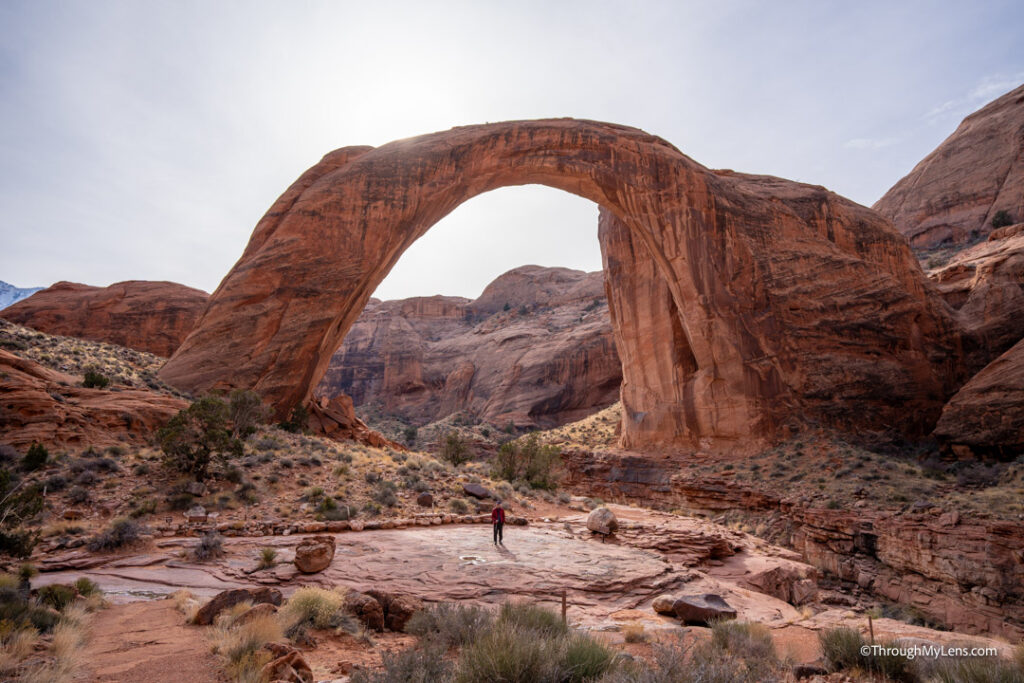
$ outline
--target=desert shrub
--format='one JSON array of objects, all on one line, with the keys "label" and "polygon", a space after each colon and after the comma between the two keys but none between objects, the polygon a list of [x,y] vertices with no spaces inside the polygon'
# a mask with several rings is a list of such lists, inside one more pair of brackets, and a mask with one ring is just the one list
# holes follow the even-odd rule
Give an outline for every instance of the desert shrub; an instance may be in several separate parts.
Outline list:
[{"label": "desert shrub", "polygon": [[415,445],[417,439],[418,431],[415,426],[407,426],[403,431],[403,439],[407,445],[411,447]]},{"label": "desert shrub", "polygon": [[193,550],[192,554],[194,559],[200,562],[203,562],[220,557],[224,554],[223,547],[223,537],[215,531],[211,531],[202,535],[198,543]]},{"label": "desert shrub", "polygon": [[80,486],[86,487],[93,486],[98,480],[97,474],[90,470],[84,470],[75,478],[75,483]]},{"label": "desert shrub", "polygon": [[461,436],[457,431],[453,430],[447,433],[441,446],[440,453],[441,458],[446,461],[457,467],[469,460],[471,456],[469,445],[466,439]]},{"label": "desert shrub", "polygon": [[98,585],[87,577],[81,577],[75,581],[73,585],[76,591],[83,597],[89,597],[93,595],[97,595],[101,593],[101,591]]},{"label": "desert shrub", "polygon": [[414,613],[407,623],[405,631],[421,638],[433,640],[446,647],[462,646],[468,643],[491,626],[494,620],[492,614],[484,608],[450,603],[441,603]]},{"label": "desert shrub", "polygon": [[284,636],[280,623],[272,615],[253,619],[234,628],[220,629],[214,634],[215,650],[226,658],[228,671],[238,680],[245,674],[255,674],[269,660],[269,656],[260,657],[260,651],[266,643],[282,640]]},{"label": "desert shrub", "polygon": [[68,499],[70,503],[77,505],[87,503],[92,498],[87,488],[80,486],[75,486],[68,492]]},{"label": "desert shrub", "polygon": [[554,468],[560,462],[561,450],[556,446],[541,444],[536,433],[532,433],[523,439],[507,442],[500,447],[494,461],[495,465],[493,477],[510,481],[525,480],[532,488],[552,490],[558,485],[554,475]]},{"label": "desert shrub", "polygon": [[464,499],[458,498],[449,501],[449,506],[452,511],[458,514],[465,514],[469,511],[470,507]]},{"label": "desert shrub", "polygon": [[769,630],[760,624],[730,620],[712,622],[712,639],[710,644],[712,648],[743,660],[747,675],[758,680],[766,679],[770,672],[777,664],[778,660]]},{"label": "desert shrub", "polygon": [[453,665],[445,659],[445,651],[436,644],[428,642],[416,647],[410,648],[394,653],[386,652],[382,654],[383,670],[374,672],[363,670],[355,671],[351,678],[351,683],[444,683],[452,680],[454,669]]},{"label": "desert shrub", "polygon": [[271,547],[265,547],[260,549],[260,555],[259,568],[263,569],[272,567],[276,565],[277,550]]},{"label": "desert shrub", "polygon": [[38,589],[37,595],[40,603],[52,607],[60,612],[76,598],[76,589],[70,586],[59,584],[52,584]]},{"label": "desert shrub", "polygon": [[86,369],[84,373],[83,386],[87,388],[95,388],[102,389],[106,387],[110,382],[109,378],[100,372],[98,368],[91,367]]},{"label": "desert shrub", "polygon": [[397,505],[398,500],[395,494],[396,488],[395,483],[388,481],[379,481],[372,495],[373,500],[383,506],[390,507]]},{"label": "desert shrub", "polygon": [[11,675],[18,665],[35,651],[36,644],[39,639],[39,633],[33,628],[12,628],[8,631],[0,633],[0,676]]},{"label": "desert shrub", "polygon": [[294,407],[287,421],[279,422],[278,427],[283,430],[292,433],[302,433],[306,431],[309,418],[308,410],[305,406],[300,404]]},{"label": "desert shrub", "polygon": [[21,464],[22,469],[26,471],[34,471],[42,468],[47,462],[49,458],[49,452],[44,446],[36,442],[33,442],[23,458]]},{"label": "desert shrub", "polygon": [[101,552],[115,550],[129,546],[137,542],[142,534],[142,527],[137,523],[129,519],[121,518],[114,521],[109,528],[90,539],[87,544],[87,548],[92,552]]},{"label": "desert shrub", "polygon": [[625,643],[643,643],[649,641],[649,636],[642,624],[629,624],[621,629]]},{"label": "desert shrub", "polygon": [[166,457],[168,464],[201,480],[207,477],[210,464],[215,457],[225,463],[230,456],[242,455],[243,443],[233,436],[228,403],[214,396],[207,396],[195,402],[172,418],[166,425],[157,432],[157,439]]},{"label": "desert shrub", "polygon": [[579,683],[596,680],[612,668],[615,662],[615,652],[595,638],[583,633],[574,633],[566,639],[561,659],[565,675],[563,679],[571,683]]},{"label": "desert shrub", "polygon": [[266,421],[269,413],[260,396],[255,391],[236,389],[229,394],[228,403],[229,420],[232,424],[232,437],[237,438],[245,438],[255,433],[258,425]]},{"label": "desert shrub", "polygon": [[39,532],[26,527],[26,523],[37,515],[43,509],[43,499],[40,486],[18,481],[14,475],[6,469],[0,469],[0,554],[7,554],[17,557],[28,557],[39,537]]},{"label": "desert shrub", "polygon": [[919,680],[934,681],[938,683],[1019,683],[1024,680],[1024,664],[1019,664],[997,657],[975,657],[951,658],[916,658],[912,665],[914,674]]},{"label": "desert shrub", "polygon": [[306,624],[319,629],[336,627],[340,625],[345,616],[342,612],[344,601],[344,594],[336,590],[330,590],[314,587],[304,587],[297,590],[281,609],[287,619],[300,624]]},{"label": "desert shrub", "polygon": [[996,229],[1013,224],[1013,220],[1008,211],[1004,210],[998,210],[993,216],[991,223],[992,227]]},{"label": "desert shrub", "polygon": [[826,667],[833,671],[840,671],[852,668],[862,663],[861,649],[865,642],[862,636],[857,630],[845,627],[840,627],[819,632],[818,636],[824,662]]},{"label": "desert shrub", "polygon": [[501,623],[486,631],[463,648],[459,658],[457,680],[461,683],[488,683],[495,681],[553,683],[562,681],[565,677],[561,662],[561,639],[541,636],[537,633],[510,623]]},{"label": "desert shrub", "polygon": [[504,602],[500,609],[497,621],[498,625],[506,625],[518,629],[535,633],[540,636],[563,635],[568,632],[568,626],[561,619],[559,615],[536,604],[524,602],[520,603]]},{"label": "desert shrub", "polygon": [[194,500],[194,496],[186,492],[178,492],[170,495],[165,499],[170,510],[175,511],[183,511],[192,506]]}]

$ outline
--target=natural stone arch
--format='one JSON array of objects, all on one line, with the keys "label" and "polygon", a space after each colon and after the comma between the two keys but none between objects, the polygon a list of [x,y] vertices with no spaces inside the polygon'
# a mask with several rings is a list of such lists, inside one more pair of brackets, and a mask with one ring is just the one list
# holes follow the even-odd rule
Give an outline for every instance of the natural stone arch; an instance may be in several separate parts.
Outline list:
[{"label": "natural stone arch", "polygon": [[[601,246],[610,271],[607,281],[618,343],[627,349],[623,363],[627,383],[649,359],[643,349],[649,330],[626,322],[621,313],[644,298],[644,288],[658,291],[653,330],[667,326],[675,336],[671,350],[654,338],[647,351],[658,354],[686,352],[667,362],[678,377],[630,396],[625,417],[625,440],[631,445],[691,442],[707,437],[728,441],[773,436],[791,419],[810,417],[841,425],[859,397],[875,403],[865,416],[882,428],[896,419],[877,399],[909,395],[930,420],[948,391],[941,359],[948,356],[952,327],[926,291],[922,275],[904,242],[883,218],[818,187],[706,169],[663,140],[635,129],[590,121],[556,119],[471,126],[390,143],[379,148],[349,147],[330,153],[291,186],[259,222],[242,257],[214,293],[200,322],[159,374],[172,385],[195,392],[244,386],[262,394],[280,418],[311,394],[336,349],[374,291],[407,248],[441,218],[473,196],[507,185],[544,184],[593,200],[617,231],[605,231]],[[849,384],[867,380],[872,389],[829,392],[819,385],[845,374]],[[849,363],[872,355],[869,368]],[[648,413],[668,413],[645,424]],[[864,334],[850,340],[851,326]]]}]

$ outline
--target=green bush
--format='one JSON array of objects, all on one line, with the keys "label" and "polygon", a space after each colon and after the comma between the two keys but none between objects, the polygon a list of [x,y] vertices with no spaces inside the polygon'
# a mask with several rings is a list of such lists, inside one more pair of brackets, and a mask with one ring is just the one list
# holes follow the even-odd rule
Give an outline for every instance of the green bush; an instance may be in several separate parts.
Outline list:
[{"label": "green bush", "polygon": [[101,593],[101,590],[98,585],[87,577],[80,577],[73,584],[78,593],[83,597],[87,597]]},{"label": "green bush", "polygon": [[494,620],[492,614],[486,609],[476,606],[467,606],[450,603],[441,603],[414,613],[406,624],[405,631],[421,638],[435,641],[446,647],[462,646],[470,642],[481,633],[490,628]]},{"label": "green bush", "polygon": [[558,486],[554,471],[561,458],[561,450],[557,446],[541,444],[535,432],[522,439],[507,442],[500,447],[495,458],[494,477],[512,482],[524,479],[532,488],[552,490]]},{"label": "green bush", "polygon": [[342,612],[344,601],[344,595],[337,591],[314,587],[304,587],[298,589],[281,609],[287,618],[291,619],[298,623],[321,629],[339,626],[346,616]]},{"label": "green bush", "polygon": [[157,440],[170,465],[183,472],[193,475],[198,480],[206,479],[212,459],[217,456],[224,464],[229,457],[241,455],[243,448],[242,442],[234,437],[228,404],[215,396],[207,396],[195,402],[179,413],[157,432]]},{"label": "green bush", "polygon": [[235,389],[229,394],[228,403],[229,418],[232,424],[232,437],[237,438],[245,438],[256,432],[257,426],[267,420],[269,413],[259,394],[250,390]]},{"label": "green bush", "polygon": [[1024,664],[1019,665],[998,657],[968,657],[966,658],[942,658],[938,659],[920,658],[914,660],[913,668],[917,678],[938,683],[1021,683],[1024,679]]},{"label": "green bush", "polygon": [[279,423],[278,427],[283,430],[292,433],[303,433],[307,430],[309,417],[308,409],[301,404],[294,407],[288,420]]},{"label": "green bush", "polygon": [[846,627],[839,627],[819,632],[818,636],[824,662],[826,667],[833,671],[841,671],[861,665],[862,661],[861,649],[865,642],[859,631]]},{"label": "green bush", "polygon": [[21,462],[21,467],[26,471],[35,471],[42,468],[47,462],[49,458],[48,450],[42,445],[33,441]]},{"label": "green bush", "polygon": [[50,606],[59,611],[63,611],[65,607],[71,603],[76,597],[76,589],[70,586],[59,584],[53,584],[39,588],[37,593],[39,602],[44,605]]},{"label": "green bush", "polygon": [[506,602],[501,605],[497,621],[498,625],[505,625],[535,633],[541,636],[562,635],[568,633],[568,627],[561,617],[553,612],[533,603],[518,603]]},{"label": "green bush", "polygon": [[561,638],[540,637],[537,632],[517,627],[510,623],[496,625],[476,638],[462,650],[459,660],[457,678],[458,683],[490,683],[497,681],[520,683],[560,683],[566,678],[561,662]]},{"label": "green bush", "polygon": [[97,368],[87,368],[84,373],[83,386],[86,388],[95,388],[102,389],[106,387],[110,382],[109,378],[100,372],[99,372]]},{"label": "green bush", "polygon": [[40,487],[35,484],[27,485],[6,469],[0,468],[0,554],[6,554],[18,557],[29,557],[39,537],[38,531],[29,530],[25,525],[43,509],[43,499]]},{"label": "green bush", "polygon": [[114,521],[108,529],[98,534],[88,541],[87,548],[92,552],[102,552],[115,550],[129,546],[137,542],[141,536],[142,528],[139,524],[129,519],[122,518]]},{"label": "green bush", "polygon": [[616,655],[609,647],[588,635],[579,633],[569,636],[566,640],[562,657],[563,669],[567,677],[563,679],[571,683],[579,683],[596,680],[613,667]]},{"label": "green bush", "polygon": [[457,431],[453,430],[447,433],[441,446],[440,455],[442,459],[457,467],[466,462],[471,458],[471,454],[468,442]]},{"label": "green bush", "polygon": [[211,531],[201,536],[199,542],[193,550],[193,556],[196,561],[203,562],[220,557],[224,554],[223,547],[223,537],[215,531]]},{"label": "green bush", "polygon": [[992,227],[996,229],[1013,224],[1013,220],[1007,210],[998,210],[993,216],[991,223]]},{"label": "green bush", "polygon": [[445,683],[453,679],[453,665],[445,659],[445,649],[432,642],[425,642],[416,647],[406,649],[396,653],[386,652],[382,654],[383,671],[375,672],[359,670],[351,675],[351,683]]}]

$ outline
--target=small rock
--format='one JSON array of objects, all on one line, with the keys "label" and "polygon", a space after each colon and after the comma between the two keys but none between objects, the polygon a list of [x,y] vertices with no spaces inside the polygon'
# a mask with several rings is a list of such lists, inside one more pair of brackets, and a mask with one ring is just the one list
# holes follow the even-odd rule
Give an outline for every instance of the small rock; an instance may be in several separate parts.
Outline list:
[{"label": "small rock", "polygon": [[200,608],[193,619],[193,623],[199,625],[210,625],[221,611],[241,602],[247,601],[254,604],[269,603],[276,606],[280,605],[282,601],[282,595],[279,589],[266,587],[253,589],[245,588],[227,590],[220,593]]},{"label": "small rock", "polygon": [[383,631],[384,625],[384,613],[381,604],[372,596],[356,591],[348,591],[345,598],[345,606],[347,610],[363,623],[366,628],[377,631]]},{"label": "small rock", "polygon": [[618,522],[616,516],[609,508],[603,506],[597,508],[590,512],[587,519],[587,528],[593,532],[608,535],[614,533],[618,528]]},{"label": "small rock", "polygon": [[353,520],[349,522],[349,529],[352,531],[363,531],[364,527],[364,523],[359,520]]},{"label": "small rock", "polygon": [[736,611],[720,596],[716,594],[703,594],[701,595],[690,595],[678,597],[673,606],[673,611],[685,624],[692,625],[707,626],[710,621],[718,619],[735,619],[737,615]]},{"label": "small rock", "polygon": [[491,499],[495,498],[494,494],[480,484],[472,483],[465,483],[461,486],[466,494],[478,499]]},{"label": "small rock", "polygon": [[282,681],[289,683],[315,683],[311,668],[298,651],[294,651],[270,661],[261,669],[260,680],[277,682]]},{"label": "small rock", "polygon": [[419,506],[424,507],[432,507],[433,503],[433,496],[428,492],[422,492],[417,496],[416,501]]},{"label": "small rock", "polygon": [[296,548],[294,562],[295,566],[303,573],[315,573],[323,570],[329,566],[335,554],[335,539],[328,535],[321,535],[304,538]]},{"label": "small rock", "polygon": [[675,596],[662,595],[655,598],[652,604],[652,607],[655,612],[659,614],[670,615],[675,615],[674,604],[676,600]]},{"label": "small rock", "polygon": [[207,487],[203,482],[192,481],[185,487],[185,492],[196,497],[201,497],[207,494]]}]

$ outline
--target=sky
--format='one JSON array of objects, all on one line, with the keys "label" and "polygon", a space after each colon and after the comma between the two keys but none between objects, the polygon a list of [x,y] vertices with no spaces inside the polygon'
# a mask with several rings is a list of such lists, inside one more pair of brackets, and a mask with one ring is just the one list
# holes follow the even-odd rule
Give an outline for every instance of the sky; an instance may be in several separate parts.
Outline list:
[{"label": "sky", "polygon": [[[631,125],[663,137],[701,164],[819,184],[869,206],[955,129],[962,117],[1024,81],[1024,2],[1007,2],[633,1],[309,2],[3,0],[0,4],[0,279],[26,288],[66,280],[102,285],[129,279],[172,280],[212,292],[241,254],[257,220],[294,179],[331,149],[354,144],[374,145],[469,123],[568,116]],[[596,204],[548,187],[502,188],[464,203],[410,248],[374,294],[382,299],[441,294],[475,297],[498,274],[525,263],[600,270]]]}]

